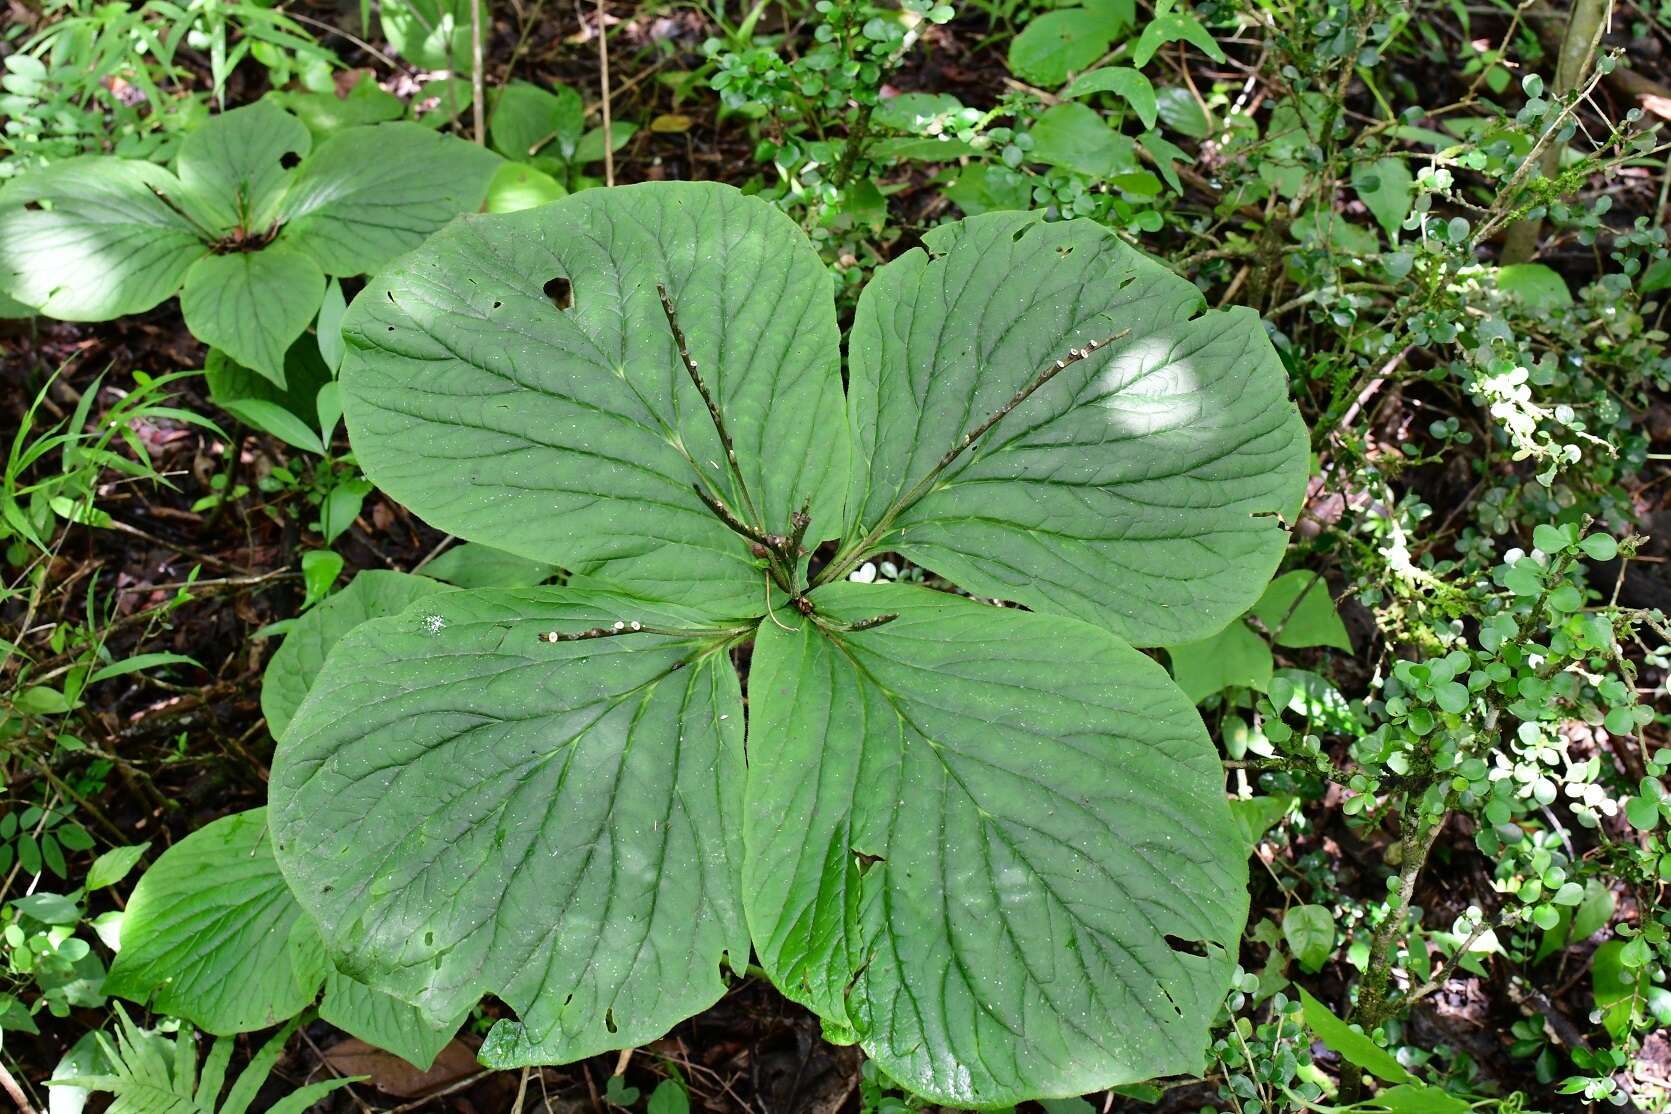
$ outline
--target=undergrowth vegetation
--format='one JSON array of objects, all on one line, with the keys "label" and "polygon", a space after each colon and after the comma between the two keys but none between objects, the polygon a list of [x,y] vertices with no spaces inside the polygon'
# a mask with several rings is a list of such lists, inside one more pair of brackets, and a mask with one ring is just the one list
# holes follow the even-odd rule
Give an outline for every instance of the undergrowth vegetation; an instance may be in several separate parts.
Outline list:
[{"label": "undergrowth vegetation", "polygon": [[0,42],[0,341],[7,423],[0,509],[0,1090],[30,1114],[480,1111],[1178,1111],[1430,1114],[1671,1110],[1671,545],[1671,364],[1664,325],[1671,282],[1671,10],[1661,3],[1335,0],[802,0],[579,5],[403,0],[356,5],[18,0]]}]

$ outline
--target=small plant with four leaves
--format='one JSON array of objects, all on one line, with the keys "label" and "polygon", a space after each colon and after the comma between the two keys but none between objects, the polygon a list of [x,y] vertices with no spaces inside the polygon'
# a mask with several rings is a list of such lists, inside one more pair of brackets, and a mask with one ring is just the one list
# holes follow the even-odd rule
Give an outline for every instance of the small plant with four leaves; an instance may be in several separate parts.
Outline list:
[{"label": "small plant with four leaves", "polygon": [[479,147],[407,122],[345,129],[315,148],[302,121],[266,101],[219,114],[185,138],[171,172],[146,161],[97,156],[67,159],[23,174],[0,189],[0,292],[46,315],[68,320],[97,321],[142,312],[179,293],[185,321],[194,335],[283,388],[285,352],[318,315],[328,277],[365,274],[412,247],[459,212],[478,208],[500,159]]},{"label": "small plant with four leaves", "polygon": [[[860,1042],[890,1077],[940,1102],[992,1105],[1203,1069],[1208,1027],[1227,990],[1247,909],[1245,846],[1230,816],[1219,758],[1191,702],[1138,646],[1174,644],[1210,635],[1257,600],[1279,560],[1305,482],[1306,436],[1259,318],[1246,311],[1204,312],[1198,291],[1092,223],[1004,212],[944,227],[878,273],[858,303],[844,397],[832,283],[801,231],[768,204],[715,184],[657,183],[577,194],[539,209],[458,220],[371,282],[345,316],[344,409],[356,455],[373,481],[441,529],[569,570],[562,588],[372,587],[341,618],[325,611],[269,684],[278,738],[268,812],[280,878],[336,970],[444,1027],[488,994],[511,1006],[480,1052],[495,1067],[558,1062],[645,1043],[714,1002],[753,952],[780,989],[821,1014],[831,1039]],[[1005,608],[921,587],[849,583],[853,568],[884,551],[906,558]]]}]

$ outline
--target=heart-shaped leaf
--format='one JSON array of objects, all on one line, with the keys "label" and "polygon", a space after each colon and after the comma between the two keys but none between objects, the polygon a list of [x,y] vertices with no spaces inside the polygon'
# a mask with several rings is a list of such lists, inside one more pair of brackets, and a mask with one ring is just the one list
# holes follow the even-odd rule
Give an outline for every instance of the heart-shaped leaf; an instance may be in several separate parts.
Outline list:
[{"label": "heart-shaped leaf", "polygon": [[[883,267],[861,295],[851,341],[849,413],[856,440],[850,511],[858,526],[849,564],[870,552],[897,550],[973,592],[1096,621],[1141,646],[1188,642],[1214,634],[1258,599],[1287,542],[1278,515],[1295,515],[1307,476],[1307,439],[1280,365],[1256,315],[1244,310],[1202,312],[1199,291],[1088,220],[1045,225],[1036,214],[997,212],[931,231],[924,245]],[[979,423],[1020,397],[1022,401],[960,458],[942,469],[943,456]],[[1069,351],[1108,342],[1075,363]],[[1040,383],[1065,356],[1069,365]]]},{"label": "heart-shaped leaf", "polygon": [[[442,593],[422,600],[397,617],[364,623],[341,640],[282,740],[274,769],[275,845],[281,867],[297,893],[306,895],[339,969],[415,1005],[434,1022],[455,1016],[485,994],[496,994],[518,1012],[519,1022],[500,1022],[481,1049],[484,1062],[497,1066],[561,1061],[648,1042],[723,994],[722,961],[741,969],[749,950],[738,894],[743,715],[738,680],[723,649],[747,627],[706,631],[694,614],[609,595],[558,589]],[[625,635],[551,642],[543,635],[612,628],[620,621]]]},{"label": "heart-shaped leaf", "polygon": [[1224,797],[1218,754],[1193,708],[1156,663],[1109,634],[1079,621],[993,608],[916,588],[843,584],[813,593],[821,614],[850,623],[883,613],[898,617],[872,630],[830,633],[808,622],[792,633],[765,624],[753,655],[744,891],[755,948],[775,984],[857,1038],[890,1075],[941,1102],[989,1104],[1039,1096],[1068,1096],[1159,1075],[1202,1071],[1207,1024],[1219,1007],[1246,912],[1246,853]]},{"label": "heart-shaped leaf", "polygon": [[[441,529],[524,556],[608,578],[654,597],[736,614],[758,613],[765,583],[746,542],[712,515],[695,488],[699,483],[745,515],[750,504],[737,477],[753,492],[762,528],[787,535],[792,514],[810,503],[814,520],[834,531],[847,467],[832,286],[816,254],[796,227],[775,208],[723,186],[705,183],[586,191],[535,210],[462,220],[386,271],[352,304],[342,327],[350,349],[342,374],[345,415],[360,465],[378,486]],[[732,469],[702,398],[681,364],[657,286],[665,289],[701,374],[726,417],[738,465]]]},{"label": "heart-shaped leaf", "polygon": [[316,315],[324,292],[325,276],[311,257],[278,243],[262,251],[207,255],[197,260],[186,273],[180,297],[182,313],[192,334],[283,388],[285,384],[285,355]]}]

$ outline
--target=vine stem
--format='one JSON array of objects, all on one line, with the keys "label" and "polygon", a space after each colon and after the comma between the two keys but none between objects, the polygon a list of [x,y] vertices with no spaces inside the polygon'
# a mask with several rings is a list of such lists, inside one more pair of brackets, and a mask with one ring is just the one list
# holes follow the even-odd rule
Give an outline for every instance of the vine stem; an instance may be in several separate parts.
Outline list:
[{"label": "vine stem", "polygon": [[875,526],[854,544],[845,548],[823,569],[815,580],[815,586],[825,584],[845,575],[888,531],[897,517],[927,493],[941,474],[978,440],[1065,369],[1085,359],[1110,344],[1129,336],[1129,327],[1102,339],[1089,341],[1082,347],[1070,348],[1067,355],[1048,364],[1036,374],[1007,401],[983,421],[960,437],[934,466],[888,508]]}]

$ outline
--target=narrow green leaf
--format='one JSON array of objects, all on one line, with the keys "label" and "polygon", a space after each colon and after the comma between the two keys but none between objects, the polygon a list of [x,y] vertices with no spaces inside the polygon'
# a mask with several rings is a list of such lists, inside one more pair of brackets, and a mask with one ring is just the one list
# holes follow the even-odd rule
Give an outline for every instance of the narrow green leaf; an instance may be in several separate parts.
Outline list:
[{"label": "narrow green leaf", "polygon": [[171,664],[187,664],[199,669],[203,667],[194,659],[185,655],[163,652],[155,652],[135,655],[102,667],[93,673],[87,680],[88,685],[112,678]]},{"label": "narrow green leaf", "polygon": [[1349,1026],[1303,988],[1296,988],[1300,999],[1306,1024],[1324,1044],[1348,1062],[1388,1082],[1398,1084],[1413,1084],[1418,1082],[1392,1055],[1377,1045],[1367,1036]]},{"label": "narrow green leaf", "polygon": [[114,885],[121,881],[143,857],[151,845],[148,841],[140,844],[118,847],[102,854],[93,862],[86,877],[85,888],[90,891]]}]

